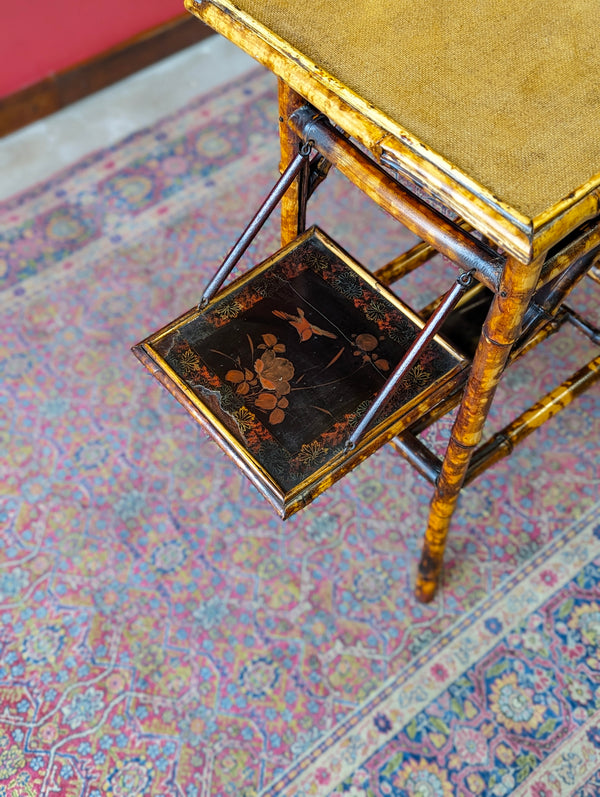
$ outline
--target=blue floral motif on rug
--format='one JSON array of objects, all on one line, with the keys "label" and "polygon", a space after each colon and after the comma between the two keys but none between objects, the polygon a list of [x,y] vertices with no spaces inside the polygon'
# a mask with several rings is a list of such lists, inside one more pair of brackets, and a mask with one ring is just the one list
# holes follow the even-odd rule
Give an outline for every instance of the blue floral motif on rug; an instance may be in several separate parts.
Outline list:
[{"label": "blue floral motif on rug", "polygon": [[[529,566],[475,612],[446,635],[445,646],[423,659],[413,685],[406,672],[394,679],[360,711],[360,717],[345,722],[347,732],[330,736],[304,763],[306,775],[299,775],[303,768],[297,761],[287,790],[283,779],[271,790],[270,794],[326,794],[330,797],[388,795],[392,797],[474,795],[547,797],[565,794],[596,794],[600,753],[600,560],[597,543],[600,538],[600,516],[597,512],[538,557],[535,571]],[[349,771],[332,791],[330,784]],[[471,637],[478,623],[481,634]],[[438,695],[427,703],[428,693]]]}]

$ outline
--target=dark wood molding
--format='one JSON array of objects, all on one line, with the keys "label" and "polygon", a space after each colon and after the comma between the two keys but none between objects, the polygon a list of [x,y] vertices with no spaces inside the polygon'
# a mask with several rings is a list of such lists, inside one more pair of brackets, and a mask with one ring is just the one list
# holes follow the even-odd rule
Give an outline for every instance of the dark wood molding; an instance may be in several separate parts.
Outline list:
[{"label": "dark wood molding", "polygon": [[186,13],[176,18],[135,36],[104,52],[14,93],[0,99],[0,137],[61,109],[68,105],[112,84],[157,61],[208,37],[214,31]]}]

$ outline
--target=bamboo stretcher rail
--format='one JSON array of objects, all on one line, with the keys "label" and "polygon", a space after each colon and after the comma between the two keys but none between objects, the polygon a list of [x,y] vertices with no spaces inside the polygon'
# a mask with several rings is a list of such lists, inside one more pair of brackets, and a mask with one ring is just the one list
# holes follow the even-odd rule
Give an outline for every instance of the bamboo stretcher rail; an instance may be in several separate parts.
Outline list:
[{"label": "bamboo stretcher rail", "polygon": [[[595,358],[560,385],[541,399],[488,441],[477,448],[473,455],[464,483],[469,483],[489,467],[511,453],[519,442],[569,404],[574,398],[587,390],[600,376],[599,358]],[[441,471],[442,461],[416,436],[458,403],[461,394],[457,391],[433,408],[408,430],[395,437],[393,443],[397,451],[431,483],[435,484]],[[509,363],[514,362],[556,332],[568,321],[590,339],[593,343],[600,344],[600,331],[567,305],[562,305],[552,317],[511,352]],[[580,255],[580,263],[573,263],[571,267],[578,271],[577,266],[589,261],[590,252]],[[573,284],[576,280],[572,276],[567,282]]]},{"label": "bamboo stretcher rail", "polygon": [[[593,384],[600,379],[600,354],[546,395],[474,451],[463,485],[468,484],[495,463],[512,453],[516,445],[570,404],[575,398],[583,393]],[[441,471],[442,460],[416,436],[414,427],[394,437],[393,444],[397,451],[423,476],[431,483],[435,483]]]},{"label": "bamboo stretcher rail", "polygon": [[[580,236],[565,246],[558,252],[551,255],[543,266],[540,282],[540,287],[548,283],[564,270],[566,265],[576,259],[586,256],[588,261],[597,257],[596,249],[600,249],[600,227],[596,223],[592,228],[588,222]],[[386,264],[374,272],[374,276],[384,285],[390,285],[415,270],[439,253],[433,246],[421,240],[411,248]],[[588,276],[600,283],[600,267],[593,265],[588,271]],[[420,311],[425,317],[437,307],[437,300]],[[467,222],[461,220],[460,225],[467,233],[474,228]]]},{"label": "bamboo stretcher rail", "polygon": [[472,457],[464,483],[468,484],[489,467],[514,451],[515,446],[543,424],[564,409],[578,396],[587,390],[593,384],[600,379],[600,355],[598,355],[561,384],[546,395],[476,450]]},{"label": "bamboo stretcher rail", "polygon": [[[374,276],[384,285],[390,285],[415,270],[438,254],[438,252],[430,245],[421,240],[411,248],[386,264],[374,272]],[[466,222],[463,221],[458,223],[467,232],[474,228]]]},{"label": "bamboo stretcher rail", "polygon": [[503,257],[483,244],[445,216],[427,205],[368,158],[353,144],[336,131],[309,105],[294,112],[289,119],[290,127],[302,140],[307,141],[342,173],[354,182],[359,181],[363,191],[381,207],[436,250],[466,270],[475,272],[477,279],[493,290],[497,290],[504,261]]},{"label": "bamboo stretcher rail", "polygon": [[422,240],[409,250],[403,253],[374,272],[374,276],[384,285],[389,285],[415,270],[438,254],[434,248]]}]

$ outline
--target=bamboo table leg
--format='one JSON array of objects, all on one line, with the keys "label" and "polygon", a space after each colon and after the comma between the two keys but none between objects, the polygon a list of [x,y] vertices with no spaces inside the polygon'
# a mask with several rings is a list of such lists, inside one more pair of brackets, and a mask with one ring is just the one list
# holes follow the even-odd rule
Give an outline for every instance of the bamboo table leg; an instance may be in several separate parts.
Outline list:
[{"label": "bamboo table leg", "polygon": [[[288,119],[294,111],[306,104],[305,100],[288,86],[283,80],[279,79],[279,133],[281,157],[280,169],[282,173],[298,152],[301,140],[291,129],[288,124]],[[305,230],[306,205],[303,189],[302,181],[307,179],[307,170],[303,171],[290,187],[284,196],[281,203],[281,242],[284,247]]]},{"label": "bamboo table leg", "polygon": [[439,581],[448,529],[473,451],[481,439],[484,425],[499,380],[511,349],[519,334],[524,314],[537,283],[543,260],[541,257],[529,264],[524,264],[511,257],[507,260],[500,286],[488,314],[454,426],[431,504],[430,512],[416,586],[416,597],[423,602],[429,602],[434,596]]}]

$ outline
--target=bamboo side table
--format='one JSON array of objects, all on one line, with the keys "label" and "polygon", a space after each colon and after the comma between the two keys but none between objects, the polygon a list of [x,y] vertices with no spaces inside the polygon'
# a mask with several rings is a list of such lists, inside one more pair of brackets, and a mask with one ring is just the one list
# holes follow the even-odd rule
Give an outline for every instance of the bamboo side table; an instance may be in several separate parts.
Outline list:
[{"label": "bamboo side table", "polygon": [[[306,200],[332,164],[423,241],[375,274],[379,281],[389,285],[440,251],[478,280],[474,295],[486,290],[489,298],[464,389],[450,391],[396,438],[396,448],[435,484],[416,588],[419,600],[430,601],[438,585],[448,529],[461,487],[512,449],[513,445],[587,389],[600,375],[599,356],[482,446],[482,431],[498,383],[507,364],[570,320],[597,343],[600,332],[563,304],[568,292],[586,274],[594,275],[600,255],[600,46],[600,27],[591,0],[527,2],[507,8],[496,0],[416,3],[405,0],[371,0],[359,5],[342,0],[320,0],[307,4],[273,0],[186,0],[187,9],[279,76],[281,171],[295,159],[301,142],[309,142],[317,155],[296,176],[282,202],[282,242],[285,246],[304,233]],[[443,463],[425,450],[414,434],[458,402],[459,409]]]}]

